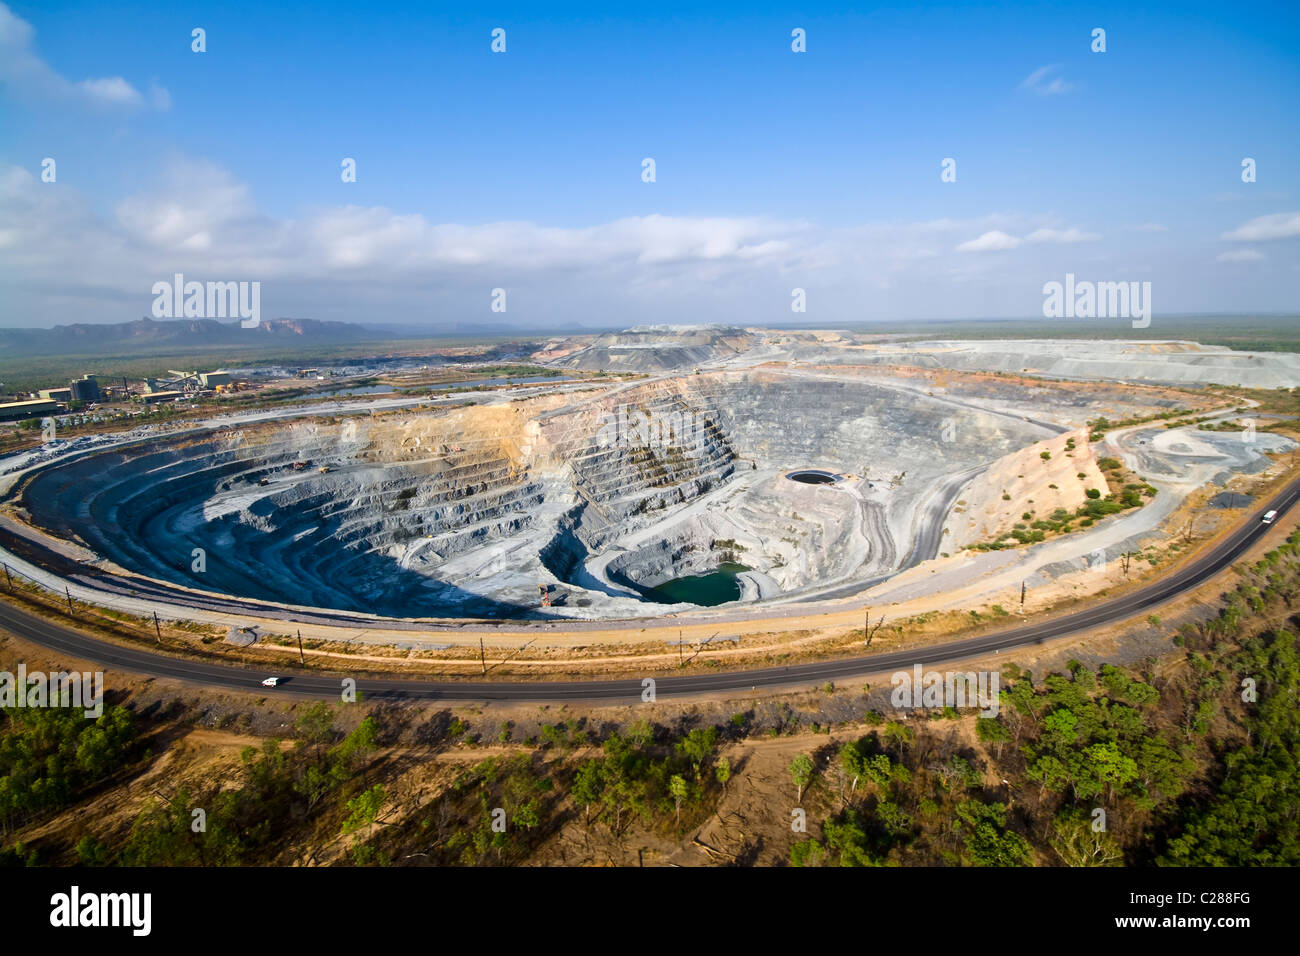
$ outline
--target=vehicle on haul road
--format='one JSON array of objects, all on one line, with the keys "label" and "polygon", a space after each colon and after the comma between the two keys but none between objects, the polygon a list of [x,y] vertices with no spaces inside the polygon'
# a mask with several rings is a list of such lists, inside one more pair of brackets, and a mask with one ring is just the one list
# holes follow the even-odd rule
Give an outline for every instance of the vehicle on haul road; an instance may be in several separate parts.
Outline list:
[{"label": "vehicle on haul road", "polygon": [[1277,516],[1277,510],[1270,510],[1265,513],[1262,519],[1262,523],[1267,524],[1273,523]]},{"label": "vehicle on haul road", "polygon": [[268,677],[261,682],[263,686],[273,687],[277,686],[279,679],[278,677]]}]

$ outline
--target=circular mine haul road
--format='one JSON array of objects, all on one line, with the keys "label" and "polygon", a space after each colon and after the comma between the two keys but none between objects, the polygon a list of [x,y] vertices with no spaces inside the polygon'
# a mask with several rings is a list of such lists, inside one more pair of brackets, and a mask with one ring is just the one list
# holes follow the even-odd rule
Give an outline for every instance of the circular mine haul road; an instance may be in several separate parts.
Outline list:
[{"label": "circular mine haul road", "polygon": [[[1273,508],[1281,518],[1300,500],[1300,482],[1298,478],[1214,547],[1167,577],[1091,608],[1044,621],[970,639],[904,651],[784,667],[679,677],[654,675],[656,696],[683,696],[761,687],[770,688],[859,677],[920,664],[946,663],[1055,638],[1124,620],[1197,587],[1233,563],[1272,527],[1261,522],[1262,513]],[[260,684],[268,672],[166,656],[97,639],[0,602],[0,628],[44,647],[143,675],[236,690],[338,699],[341,678],[288,672],[279,691],[265,691]],[[357,678],[357,690],[370,699],[405,700],[562,702],[638,702],[643,692],[642,679],[559,682],[492,682]]]}]

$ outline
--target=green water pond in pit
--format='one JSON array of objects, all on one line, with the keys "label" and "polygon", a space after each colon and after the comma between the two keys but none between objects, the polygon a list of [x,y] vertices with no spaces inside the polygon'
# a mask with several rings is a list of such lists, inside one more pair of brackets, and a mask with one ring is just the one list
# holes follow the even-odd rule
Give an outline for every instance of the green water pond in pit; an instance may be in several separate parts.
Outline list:
[{"label": "green water pond in pit", "polygon": [[747,566],[733,563],[724,563],[715,570],[704,574],[685,576],[667,581],[653,588],[644,589],[644,595],[648,600],[664,604],[687,603],[703,606],[714,606],[738,600],[741,588],[736,578],[738,573],[750,570]]}]

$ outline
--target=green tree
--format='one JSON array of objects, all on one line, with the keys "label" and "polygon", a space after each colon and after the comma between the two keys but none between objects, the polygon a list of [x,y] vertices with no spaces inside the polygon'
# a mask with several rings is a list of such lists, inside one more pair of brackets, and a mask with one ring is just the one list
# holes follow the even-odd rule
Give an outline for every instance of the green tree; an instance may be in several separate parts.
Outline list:
[{"label": "green tree", "polygon": [[789,769],[797,789],[796,803],[801,802],[802,793],[811,781],[814,770],[813,761],[809,755],[800,753],[794,757]]},{"label": "green tree", "polygon": [[677,820],[680,822],[680,808],[683,801],[687,798],[688,792],[688,787],[686,781],[679,775],[671,775],[669,782],[669,791],[674,800]]},{"label": "green tree", "polygon": [[110,849],[94,837],[86,835],[77,843],[76,848],[79,864],[86,867],[105,867],[110,865],[112,861],[112,853]]},{"label": "green tree", "polygon": [[910,744],[913,738],[913,732],[911,728],[900,722],[891,721],[885,724],[882,735],[886,744],[895,747],[897,759],[901,761],[903,749]]},{"label": "green tree", "polygon": [[730,762],[726,757],[720,757],[717,762],[715,768],[715,775],[718,782],[725,789],[730,778],[732,770]]},{"label": "green tree", "polygon": [[1007,727],[997,718],[990,718],[978,717],[976,721],[976,730],[978,739],[983,742],[996,745],[996,758],[1001,759],[1003,747],[1006,743],[1011,741],[1011,734]]},{"label": "green tree", "polygon": [[584,808],[585,823],[589,824],[591,807],[600,801],[605,786],[604,769],[604,761],[596,759],[589,759],[579,766],[572,789],[572,794],[575,801]]},{"label": "green tree", "polygon": [[690,760],[697,781],[699,780],[702,766],[714,752],[718,736],[718,729],[713,726],[706,728],[697,728],[689,732],[687,736],[677,744],[677,749]]},{"label": "green tree", "polygon": [[326,703],[322,701],[307,705],[299,715],[296,724],[296,730],[299,736],[306,744],[319,747],[333,739],[333,730],[334,710]]},{"label": "green tree", "polygon": [[654,742],[654,729],[652,724],[646,720],[635,721],[628,729],[627,737],[636,747],[643,748],[647,747]]},{"label": "green tree", "polygon": [[825,849],[820,842],[811,839],[795,843],[791,848],[790,855],[791,865],[795,867],[818,867],[822,866],[826,857]]},{"label": "green tree", "polygon": [[1121,752],[1118,745],[1112,742],[1096,744],[1088,748],[1086,752],[1090,763],[1093,778],[1112,794],[1137,777],[1138,771],[1135,761]]},{"label": "green tree", "polygon": [[1076,867],[1113,866],[1121,864],[1123,854],[1121,849],[1108,832],[1094,830],[1093,821],[1078,810],[1064,810],[1053,820],[1050,844],[1066,866]]},{"label": "green tree", "polygon": [[1020,834],[1005,830],[1006,807],[1001,804],[986,804],[976,801],[964,801],[957,805],[954,829],[962,834],[964,842],[964,862],[973,866],[1024,866],[1030,863],[1032,856],[1031,846]]},{"label": "green tree", "polygon": [[378,726],[373,717],[368,716],[362,720],[358,727],[331,751],[331,757],[341,766],[351,769],[366,763],[377,748]]},{"label": "green tree", "polygon": [[342,833],[347,834],[352,833],[363,827],[368,827],[374,824],[383,805],[386,794],[383,786],[378,784],[347,801],[346,806],[351,813],[344,823]]},{"label": "green tree", "polygon": [[865,771],[866,759],[862,743],[850,741],[840,748],[839,754],[842,776],[850,781],[850,793],[855,792],[858,783]]}]

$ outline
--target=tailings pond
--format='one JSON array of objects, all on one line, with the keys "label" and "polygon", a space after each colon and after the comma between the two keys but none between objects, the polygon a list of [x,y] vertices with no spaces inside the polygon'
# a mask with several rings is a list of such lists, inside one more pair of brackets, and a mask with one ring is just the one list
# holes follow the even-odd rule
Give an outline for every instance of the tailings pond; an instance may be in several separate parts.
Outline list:
[{"label": "tailings pond", "polygon": [[751,569],[744,565],[725,562],[712,572],[675,578],[654,587],[641,590],[647,600],[665,604],[689,603],[701,606],[715,606],[738,600],[742,591],[736,575]]}]

